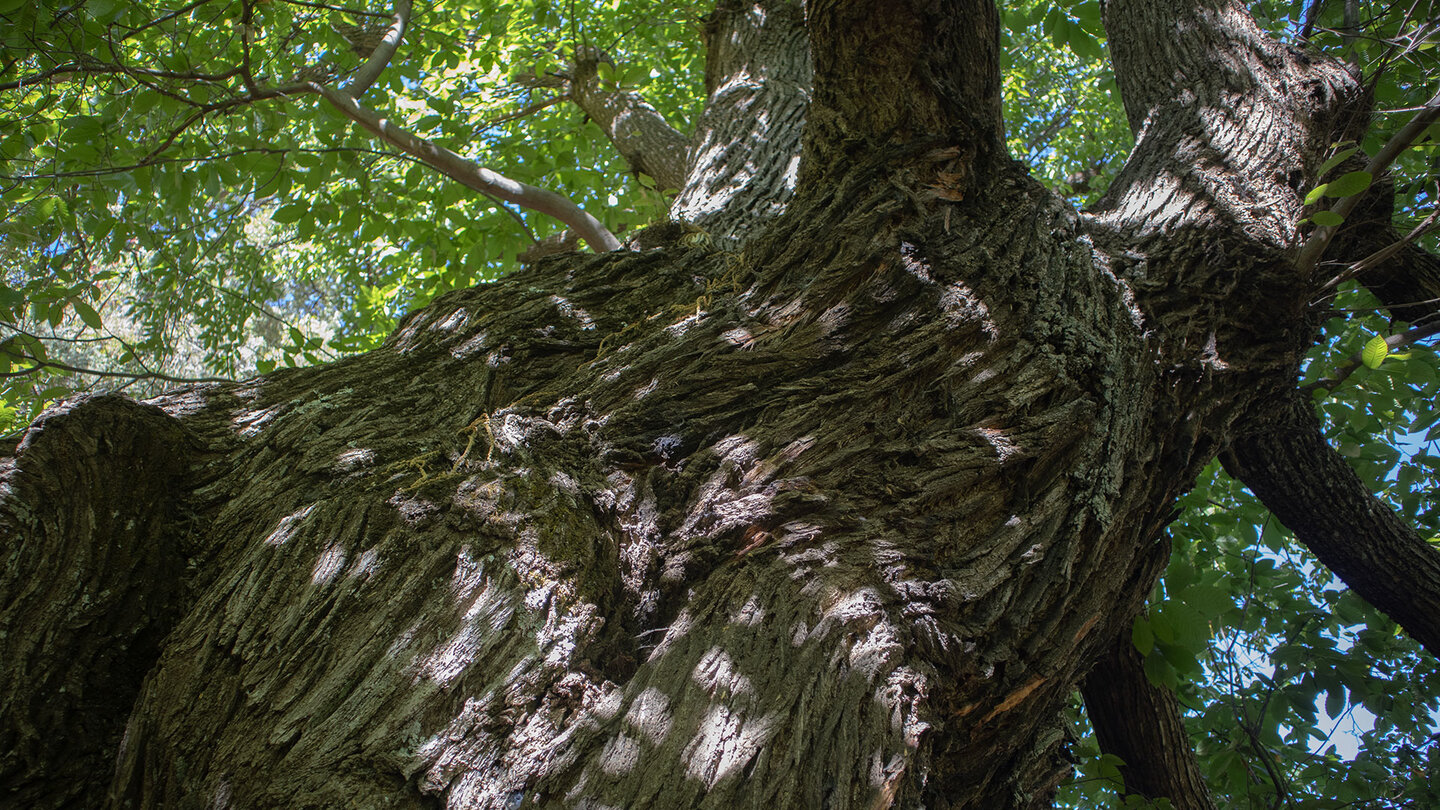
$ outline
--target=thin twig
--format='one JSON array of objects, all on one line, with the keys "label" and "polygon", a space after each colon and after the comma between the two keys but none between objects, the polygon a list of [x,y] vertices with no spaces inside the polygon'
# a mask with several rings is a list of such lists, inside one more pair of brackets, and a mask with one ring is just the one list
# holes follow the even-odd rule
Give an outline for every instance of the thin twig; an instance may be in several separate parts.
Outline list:
[{"label": "thin twig", "polygon": [[131,30],[119,38],[122,43],[128,39],[147,29],[164,23],[211,1],[212,0],[194,0],[194,1],[172,12]]},{"label": "thin twig", "polygon": [[1407,246],[1437,227],[1437,218],[1440,218],[1440,207],[1402,238],[1353,263],[1344,271],[1327,282],[1320,288],[1321,293],[1327,291],[1375,267],[1394,256]]},{"label": "thin twig", "polygon": [[47,368],[91,376],[136,380],[157,380],[184,384],[199,383],[218,383],[233,382],[233,379],[220,377],[206,377],[192,378],[178,377],[157,372],[137,373],[100,370],[74,366],[51,360],[39,360],[35,358],[25,358],[38,364],[27,369],[0,373],[0,378],[10,378],[28,375]]},{"label": "thin twig", "polygon": [[383,18],[389,15],[382,13],[359,9],[336,6],[315,2],[307,2],[303,0],[279,0],[288,5],[293,5],[322,10],[333,11],[356,16]]}]

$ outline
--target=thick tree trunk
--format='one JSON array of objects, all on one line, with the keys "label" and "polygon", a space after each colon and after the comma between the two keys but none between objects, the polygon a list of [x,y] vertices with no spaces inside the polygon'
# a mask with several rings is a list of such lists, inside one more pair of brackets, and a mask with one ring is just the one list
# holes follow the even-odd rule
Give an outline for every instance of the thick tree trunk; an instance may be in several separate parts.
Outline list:
[{"label": "thick tree trunk", "polygon": [[[557,256],[496,285],[454,293],[406,319],[379,351],[326,366],[175,393],[146,406],[91,399],[36,424],[7,472],[0,500],[6,554],[27,562],[0,583],[6,690],[0,697],[0,789],[36,808],[87,802],[138,807],[1043,807],[1065,773],[1059,711],[1098,655],[1126,630],[1158,571],[1156,544],[1176,497],[1221,444],[1231,421],[1283,387],[1310,331],[1306,289],[1286,274],[1295,235],[1275,206],[1300,210],[1289,172],[1313,165],[1349,77],[1268,44],[1236,7],[1195,20],[1164,3],[1130,2],[1139,38],[1185,23],[1214,52],[1251,71],[1248,84],[1167,63],[1196,55],[1123,51],[1122,78],[1147,112],[1137,155],[1097,216],[1081,217],[1004,157],[995,57],[996,14],[988,1],[812,2],[806,9],[815,85],[799,178],[752,141],[759,170],[742,183],[731,156],[696,149],[683,199],[729,195],[706,241],[682,232],[646,252]],[[801,20],[789,3],[723,4],[716,23],[789,26],[753,42],[787,42]],[[728,74],[745,76],[750,40],[737,36]],[[1157,75],[1218,83],[1163,91]],[[770,139],[794,155],[799,120]],[[104,628],[79,624],[107,605],[119,605]],[[1236,206],[1258,194],[1273,207],[1239,216]],[[766,95],[735,80],[742,107]],[[116,491],[133,485],[142,497],[118,507]]]}]

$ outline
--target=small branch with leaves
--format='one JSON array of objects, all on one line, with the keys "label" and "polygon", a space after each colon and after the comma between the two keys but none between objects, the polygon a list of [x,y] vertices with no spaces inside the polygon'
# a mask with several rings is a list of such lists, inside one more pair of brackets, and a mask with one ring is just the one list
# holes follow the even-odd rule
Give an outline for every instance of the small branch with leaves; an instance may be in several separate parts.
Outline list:
[{"label": "small branch with leaves", "polygon": [[[1325,250],[1338,232],[1344,221],[1360,202],[1362,192],[1368,188],[1372,180],[1386,171],[1401,153],[1424,134],[1431,124],[1440,119],[1440,93],[1436,93],[1381,149],[1367,164],[1363,172],[1352,173],[1339,179],[1356,178],[1357,187],[1353,189],[1345,188],[1343,194],[1329,194],[1340,197],[1333,207],[1312,217],[1319,227],[1313,231],[1296,256],[1295,265],[1301,275],[1307,277],[1313,272]],[[1317,189],[1311,194],[1316,196]]]},{"label": "small branch with leaves", "polygon": [[1385,358],[1397,350],[1416,343],[1440,333],[1440,322],[1418,326],[1399,334],[1388,336],[1377,336],[1368,341],[1364,349],[1352,355],[1330,375],[1320,380],[1302,387],[1304,391],[1322,390],[1333,391],[1361,367],[1378,368]]}]

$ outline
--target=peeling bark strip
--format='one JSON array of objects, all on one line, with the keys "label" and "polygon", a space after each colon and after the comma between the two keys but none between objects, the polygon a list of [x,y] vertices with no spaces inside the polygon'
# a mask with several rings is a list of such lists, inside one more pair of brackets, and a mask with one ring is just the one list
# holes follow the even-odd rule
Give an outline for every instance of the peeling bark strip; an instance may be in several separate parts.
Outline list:
[{"label": "peeling bark strip", "polygon": [[[33,806],[543,808],[1043,808],[1067,772],[1060,711],[1075,687],[1127,629],[1161,569],[1159,538],[1177,496],[1241,423],[1293,386],[1298,358],[1313,335],[1312,289],[1292,272],[1298,193],[1355,90],[1348,73],[1265,41],[1238,4],[1117,0],[1106,7],[1120,80],[1141,142],[1098,213],[1082,217],[1003,158],[993,6],[986,2],[812,0],[807,12],[815,85],[794,196],[790,169],[809,83],[794,3],[724,1],[711,19],[712,94],[677,210],[718,230],[713,240],[659,228],[646,251],[554,256],[505,281],[451,294],[406,318],[380,350],[322,367],[280,372],[246,383],[179,390],[148,405],[93,399],[35,425],[3,479],[0,620],[5,656],[0,797]],[[776,127],[731,154],[727,108]],[[1174,730],[1174,706],[1131,682],[1155,727]],[[1165,765],[1185,768],[1177,735],[1167,732]],[[773,91],[756,76],[794,81]]]}]

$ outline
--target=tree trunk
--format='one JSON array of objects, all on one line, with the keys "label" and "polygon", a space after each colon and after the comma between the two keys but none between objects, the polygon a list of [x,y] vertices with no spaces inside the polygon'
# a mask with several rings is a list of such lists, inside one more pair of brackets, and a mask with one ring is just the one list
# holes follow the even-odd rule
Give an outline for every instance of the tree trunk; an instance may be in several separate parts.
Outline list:
[{"label": "tree trunk", "polygon": [[[1266,42],[1237,3],[1203,15],[1156,0],[1109,3],[1121,81],[1141,135],[1135,156],[1096,215],[1079,215],[1005,157],[998,111],[994,7],[985,1],[811,2],[806,15],[815,74],[798,183],[717,180],[735,164],[697,151],[682,199],[751,188],[714,220],[718,236],[657,229],[647,251],[552,257],[505,281],[451,294],[407,318],[380,350],[325,366],[175,392],[144,407],[104,397],[76,403],[32,427],[0,489],[7,567],[3,585],[0,790],[27,806],[193,807],[1039,807],[1067,773],[1059,711],[1096,658],[1121,636],[1155,580],[1159,536],[1179,495],[1243,414],[1286,389],[1313,328],[1308,289],[1288,274],[1300,204],[1291,176],[1317,165],[1337,109],[1355,98],[1348,74]],[[1184,52],[1133,47],[1182,26]],[[793,27],[799,16],[765,1],[760,18]],[[1225,61],[1229,74],[1193,69],[1195,61]]]}]

